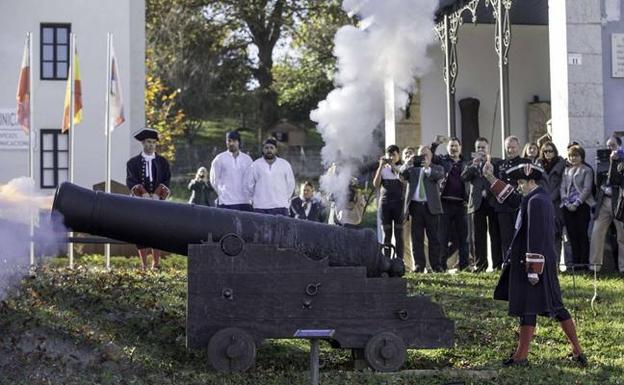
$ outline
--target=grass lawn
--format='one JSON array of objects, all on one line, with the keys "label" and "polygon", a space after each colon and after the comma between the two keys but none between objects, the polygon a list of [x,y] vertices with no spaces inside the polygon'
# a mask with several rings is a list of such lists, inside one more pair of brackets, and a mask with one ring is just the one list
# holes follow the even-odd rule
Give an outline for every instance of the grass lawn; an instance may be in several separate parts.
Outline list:
[{"label": "grass lawn", "polygon": [[[205,351],[186,351],[185,344],[186,257],[168,257],[160,272],[144,274],[137,271],[138,259],[114,258],[111,273],[102,269],[102,256],[87,256],[79,259],[74,270],[66,270],[67,260],[62,258],[52,259],[32,277],[24,278],[17,289],[0,303],[0,384],[302,384],[307,383],[308,345],[304,341],[281,340],[266,341],[259,349],[255,369],[240,375],[218,375],[207,368]],[[575,277],[576,301],[572,301],[573,280],[570,275],[561,275],[562,288],[567,305],[576,318],[581,341],[590,360],[589,368],[579,368],[563,359],[570,349],[555,321],[541,319],[530,355],[531,366],[527,368],[500,369],[500,361],[510,353],[515,345],[516,320],[506,316],[506,304],[491,300],[492,289],[498,279],[495,273],[479,274],[461,273],[456,275],[444,274],[408,275],[410,292],[428,295],[443,305],[448,317],[456,321],[456,346],[452,349],[410,350],[403,374],[382,375],[367,371],[352,371],[349,351],[332,350],[325,342],[321,346],[321,384],[443,384],[460,381],[471,384],[624,384],[624,280],[615,276],[601,277],[598,282],[599,300],[595,317],[589,304],[593,294],[593,279],[587,275]],[[471,375],[470,370],[494,374],[493,378],[481,379]],[[415,369],[443,369],[426,375],[411,371]]]}]

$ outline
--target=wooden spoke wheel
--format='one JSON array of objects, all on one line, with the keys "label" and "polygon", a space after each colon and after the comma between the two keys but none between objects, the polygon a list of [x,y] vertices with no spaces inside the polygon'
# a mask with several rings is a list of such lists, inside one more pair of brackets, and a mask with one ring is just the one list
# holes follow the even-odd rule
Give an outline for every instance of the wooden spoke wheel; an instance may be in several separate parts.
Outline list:
[{"label": "wooden spoke wheel", "polygon": [[406,347],[402,338],[391,332],[382,332],[371,337],[368,341],[364,350],[364,354],[367,362],[374,370],[382,372],[393,372],[398,370],[404,363],[406,356]]},{"label": "wooden spoke wheel", "polygon": [[255,342],[251,335],[243,330],[238,328],[228,328],[220,330],[215,334],[211,338],[208,345],[208,359],[211,366],[217,371],[227,373],[244,372],[254,365],[256,356],[256,347]]}]

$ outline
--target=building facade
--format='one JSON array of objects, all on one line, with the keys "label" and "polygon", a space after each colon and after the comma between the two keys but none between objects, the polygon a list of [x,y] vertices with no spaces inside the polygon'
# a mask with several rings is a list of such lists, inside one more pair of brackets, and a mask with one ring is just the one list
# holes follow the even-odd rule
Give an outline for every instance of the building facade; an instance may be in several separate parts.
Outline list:
[{"label": "building facade", "polygon": [[[509,133],[518,136],[522,142],[532,139],[530,128],[536,99],[550,105],[543,112],[551,115],[553,140],[561,151],[572,141],[577,141],[587,149],[587,162],[594,164],[596,150],[603,147],[606,139],[611,133],[624,131],[624,116],[621,112],[620,101],[624,95],[624,22],[622,18],[622,0],[502,0],[502,4],[510,4],[511,38],[508,53],[508,80],[507,84]],[[454,86],[455,121],[457,134],[461,138],[462,131],[459,101],[465,98],[479,99],[479,135],[490,139],[493,155],[502,156],[501,83],[499,73],[499,56],[495,48],[496,17],[492,8],[500,1],[484,0],[440,0],[440,12],[452,15],[459,9],[466,8],[456,32],[456,57],[457,73]],[[438,40],[429,51],[435,62],[429,73],[421,78],[417,96],[420,101],[420,129],[418,142],[429,143],[438,134],[448,132],[447,92],[444,78],[445,56]],[[476,23],[472,22],[471,6],[475,7]],[[463,144],[472,148],[472,142]]]},{"label": "building facade", "polygon": [[69,33],[75,33],[80,66],[83,107],[83,120],[75,126],[74,137],[75,154],[74,183],[89,188],[105,179],[105,156],[106,152],[105,117],[107,33],[112,33],[124,100],[125,122],[112,133],[111,179],[125,183],[125,161],[140,149],[130,135],[133,130],[144,125],[145,51],[145,0],[22,0],[0,2],[0,85],[0,184],[29,174],[27,137],[17,125],[15,116],[17,84],[26,33],[33,32],[32,85],[33,109],[35,185],[44,193],[53,194],[56,187],[68,178],[68,135],[60,133],[68,71],[69,47]]}]

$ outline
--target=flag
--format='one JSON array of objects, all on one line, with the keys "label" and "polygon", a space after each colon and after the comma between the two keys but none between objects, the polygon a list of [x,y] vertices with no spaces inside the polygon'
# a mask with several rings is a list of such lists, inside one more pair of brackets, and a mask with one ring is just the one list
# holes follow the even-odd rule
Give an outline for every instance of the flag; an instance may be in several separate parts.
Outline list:
[{"label": "flag", "polygon": [[[79,123],[82,119],[82,98],[81,91],[80,68],[78,56],[76,47],[74,46],[73,68],[70,67],[69,72],[73,71],[74,83],[74,112],[73,121],[74,125]],[[70,124],[70,86],[71,77],[68,76],[65,98],[62,128],[63,133],[69,130]]]},{"label": "flag", "polygon": [[29,39],[27,38],[25,42],[22,62],[19,77],[17,92],[16,99],[17,97],[17,120],[26,134],[28,134],[30,129],[30,58]]},{"label": "flag", "polygon": [[123,105],[123,101],[121,89],[121,82],[119,76],[117,61],[113,47],[112,38],[111,39],[111,45],[110,70],[109,79],[110,83],[109,106],[109,121],[110,133],[115,128],[122,124],[125,120]]}]

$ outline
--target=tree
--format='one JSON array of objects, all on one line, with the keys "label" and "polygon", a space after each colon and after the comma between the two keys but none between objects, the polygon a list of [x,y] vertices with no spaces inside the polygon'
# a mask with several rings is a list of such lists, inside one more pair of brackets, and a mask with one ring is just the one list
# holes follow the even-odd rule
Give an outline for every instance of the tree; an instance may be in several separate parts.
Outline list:
[{"label": "tree", "polygon": [[[157,76],[147,75],[146,80],[145,106],[146,122],[148,126],[156,129],[159,133],[159,153],[173,163],[175,159],[176,152],[174,142],[175,137],[181,136],[184,131],[184,122],[185,116],[182,110],[176,108],[176,102],[179,92],[178,90],[170,91]],[[154,65],[149,59],[147,62],[148,71]]]},{"label": "tree", "polygon": [[203,120],[231,112],[240,101],[240,97],[246,93],[246,86],[251,76],[247,54],[247,41],[236,35],[237,24],[230,21],[209,16],[205,11],[204,1],[195,0],[147,0],[147,35],[148,57],[153,63],[150,74],[159,77],[168,88],[181,90],[177,101],[186,114],[194,119]]},{"label": "tree", "polygon": [[353,24],[357,21],[350,17],[342,10],[340,0],[329,0],[322,2],[318,2],[315,8],[310,8],[306,18],[297,23],[293,32],[293,39],[291,43],[291,49],[294,55],[286,56],[274,66],[274,71],[275,80],[274,87],[278,95],[278,103],[283,115],[294,121],[308,121],[310,111],[316,108],[319,101],[323,100],[334,87],[333,78],[336,68],[336,59],[333,55],[333,41],[336,31],[343,25]]},{"label": "tree", "polygon": [[[331,76],[334,66],[334,59],[331,53],[333,36],[337,28],[350,20],[341,9],[339,0],[147,0],[147,36],[150,58],[154,63],[152,75],[158,76],[168,88],[181,90],[177,101],[189,117],[195,120],[206,120],[216,116],[247,117],[257,115],[258,129],[262,131],[271,128],[280,116],[305,117],[332,87]],[[290,48],[302,49],[302,59],[285,59],[274,65],[276,47],[287,45],[293,43]],[[185,132],[187,142],[191,143],[194,131],[199,125],[188,123]]]}]

